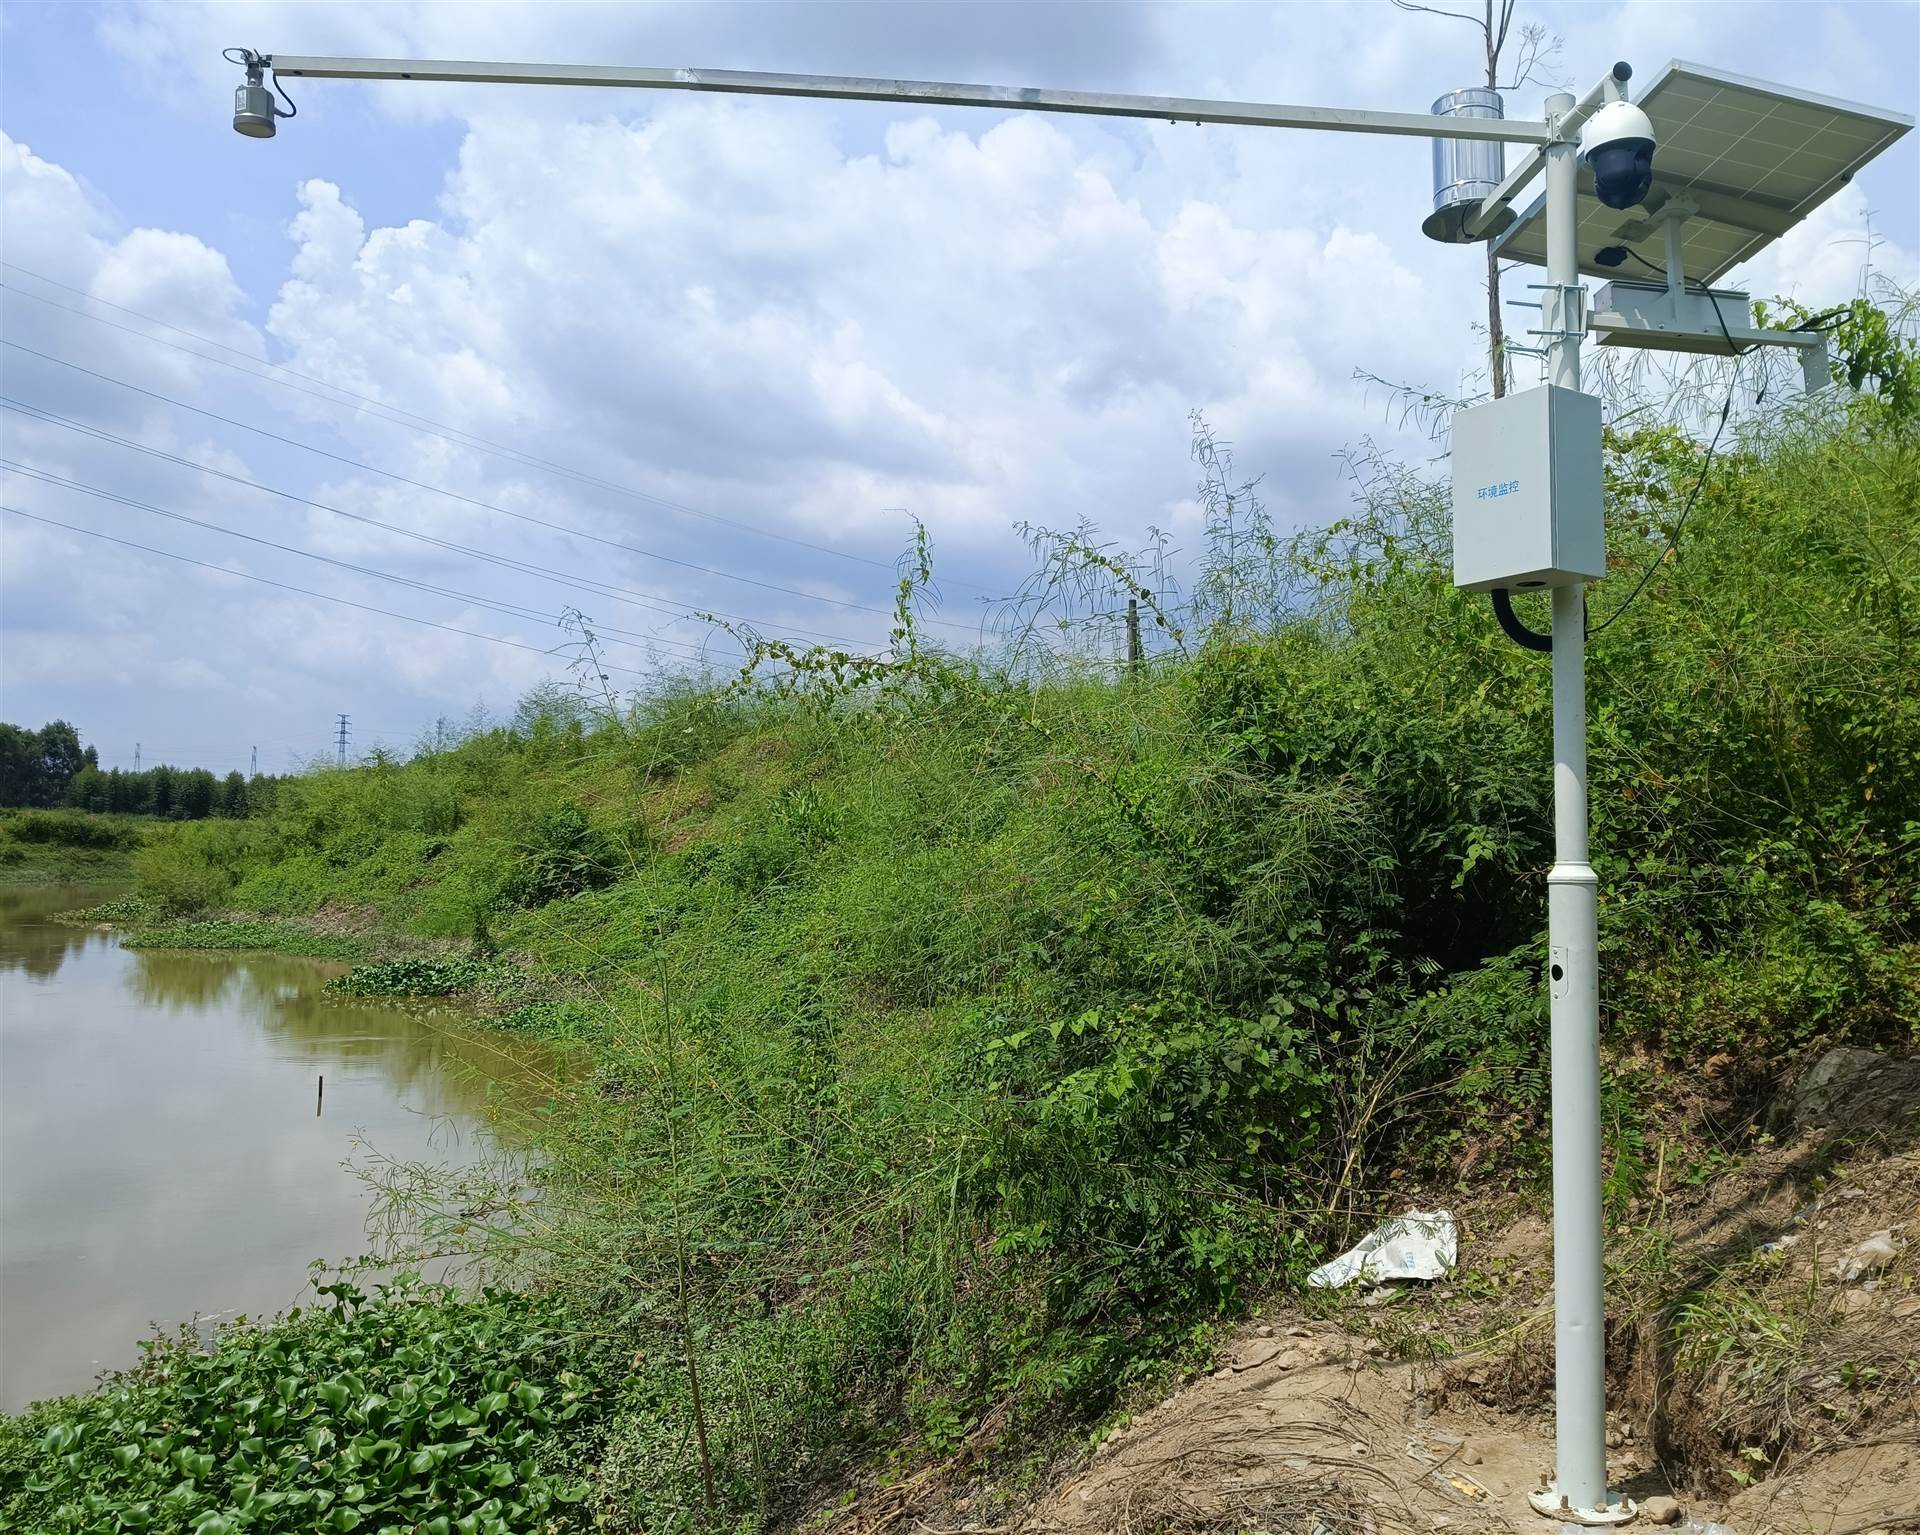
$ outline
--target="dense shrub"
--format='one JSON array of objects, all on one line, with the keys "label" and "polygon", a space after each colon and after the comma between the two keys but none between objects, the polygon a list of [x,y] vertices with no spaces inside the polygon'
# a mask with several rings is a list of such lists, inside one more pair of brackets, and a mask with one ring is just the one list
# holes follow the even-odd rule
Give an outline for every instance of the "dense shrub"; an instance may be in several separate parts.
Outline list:
[{"label": "dense shrub", "polygon": [[610,884],[620,871],[619,853],[609,836],[591,824],[579,805],[568,802],[535,818],[519,837],[518,855],[502,891],[506,899],[516,905],[539,906]]},{"label": "dense shrub", "polygon": [[273,856],[278,840],[267,828],[251,822],[199,821],[170,828],[167,835],[150,840],[135,853],[132,866],[142,894],[171,914],[195,914],[225,905],[247,869]]},{"label": "dense shrub", "polygon": [[28,810],[6,816],[0,823],[0,831],[16,842],[100,850],[127,851],[140,845],[142,838],[138,824],[130,821],[72,811]]},{"label": "dense shrub", "polygon": [[146,1345],[146,1360],[89,1395],[47,1402],[20,1417],[0,1419],[0,1525],[50,1532],[294,1532],[396,1529],[497,1534],[588,1529],[584,1467],[605,1411],[606,1393],[591,1380],[592,1361],[552,1302],[495,1291],[472,1301],[403,1281],[370,1297],[344,1284],[326,1287],[329,1303],[264,1328],[242,1323],[225,1328],[206,1351],[190,1331]]}]

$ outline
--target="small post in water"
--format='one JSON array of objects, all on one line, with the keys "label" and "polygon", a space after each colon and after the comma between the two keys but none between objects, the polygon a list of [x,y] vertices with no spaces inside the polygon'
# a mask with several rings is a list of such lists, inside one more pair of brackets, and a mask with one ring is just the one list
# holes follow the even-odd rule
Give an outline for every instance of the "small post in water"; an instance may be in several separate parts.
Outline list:
[{"label": "small post in water", "polygon": [[316,1103],[316,1118],[321,1117],[324,1094],[324,1074],[317,1078]]}]

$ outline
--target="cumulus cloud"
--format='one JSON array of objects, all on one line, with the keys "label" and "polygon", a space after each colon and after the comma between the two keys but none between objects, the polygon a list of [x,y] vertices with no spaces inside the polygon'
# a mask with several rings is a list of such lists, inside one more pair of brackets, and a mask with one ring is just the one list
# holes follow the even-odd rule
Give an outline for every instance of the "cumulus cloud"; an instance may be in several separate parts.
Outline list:
[{"label": "cumulus cloud", "polygon": [[1134,528],[1186,492],[1185,412],[1200,405],[1276,453],[1325,457],[1352,428],[1351,357],[1376,350],[1420,371],[1447,368],[1457,348],[1441,293],[1371,233],[1295,226],[1276,205],[1256,220],[1195,197],[1156,217],[1118,186],[1111,165],[1045,120],[1015,118],[969,133],[917,118],[894,124],[878,154],[847,153],[826,119],[785,108],[699,102],[643,118],[560,124],[491,117],[469,130],[438,220],[367,232],[332,185],[302,187],[293,270],[268,323],[302,368],[358,388],[373,383],[468,432],[533,440],[543,455],[593,458],[596,472],[648,482],[670,496],[740,507],[805,533],[883,549],[907,504],[958,547],[1003,547],[1012,521],[1085,509]]},{"label": "cumulus cloud", "polygon": [[[619,629],[617,661],[646,668],[650,639],[697,649],[709,630],[672,610],[719,609],[775,629],[880,641],[907,509],[927,521],[948,583],[947,639],[977,632],[976,589],[1007,591],[1022,572],[1013,523],[1095,520],[1121,539],[1193,523],[1187,412],[1201,408],[1290,524],[1321,522],[1343,505],[1334,454],[1367,433],[1425,454],[1351,377],[1354,367],[1448,391],[1483,364],[1479,252],[1431,247],[1416,232],[1428,189],[1424,143],[839,104],[592,93],[359,87],[307,81],[301,118],[274,144],[246,147],[248,222],[133,229],[79,174],[0,139],[7,258],[234,348],[211,361],[7,296],[7,334],[213,416],[46,364],[8,366],[37,404],[291,496],[282,498],[36,422],[7,418],[9,457],[331,558],[512,605],[521,617],[249,545],[13,476],[7,500],[216,563],[544,648],[565,602]],[[1465,29],[1368,5],[1154,11],[1133,7],[315,7],[139,4],[100,14],[105,48],[139,64],[145,95],[122,105],[128,127],[174,106],[200,120],[233,80],[217,49],[239,42],[286,51],[607,59],[905,74],[1416,107],[1475,73]],[[42,529],[7,529],[8,688],[56,711],[65,652],[74,689],[129,722],[162,703],[224,730],[222,698],[187,663],[206,665],[284,735],[343,706],[371,720],[428,719],[482,693],[502,703],[559,662],[300,598]],[[1552,13],[1590,75],[1631,35],[1648,74],[1668,52],[1815,83],[1831,57],[1788,68],[1757,26],[1730,38],[1712,10],[1635,2]],[[1840,195],[1755,266],[1754,291],[1793,291],[1816,303],[1854,290],[1866,189]],[[432,191],[395,205],[373,159],[306,154],[350,130]],[[87,571],[89,603],[54,602],[61,562]],[[275,384],[220,365],[246,358],[285,365]],[[1875,261],[1911,273],[1898,240]],[[263,241],[259,208],[284,208]]]}]

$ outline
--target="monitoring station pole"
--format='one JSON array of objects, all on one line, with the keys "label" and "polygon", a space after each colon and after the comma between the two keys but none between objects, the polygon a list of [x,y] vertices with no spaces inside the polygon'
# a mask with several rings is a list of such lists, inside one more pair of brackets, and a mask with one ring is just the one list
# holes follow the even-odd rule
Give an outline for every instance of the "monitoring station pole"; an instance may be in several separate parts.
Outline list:
[{"label": "monitoring station pole", "polygon": [[[1571,1511],[1620,1507],[1607,1493],[1605,1453],[1605,1328],[1598,1013],[1597,878],[1589,859],[1586,753],[1585,582],[1553,587],[1551,661],[1555,862],[1548,876],[1550,978],[1552,1175],[1555,1283],[1556,1425],[1581,1425],[1580,1433],[1558,1432],[1556,1485],[1535,1498],[1547,1513],[1564,1497]],[[1580,307],[1584,300],[1575,245],[1578,143],[1557,137],[1546,148],[1547,283],[1542,310],[1550,385],[1573,391],[1580,389]],[[1549,122],[1567,119],[1576,102],[1563,92],[1546,100]]]},{"label": "monitoring station pole", "polygon": [[[1547,386],[1454,415],[1454,584],[1492,592],[1504,628],[1513,621],[1506,588],[1551,588],[1555,860],[1548,878],[1555,1256],[1557,1477],[1528,1498],[1547,1517],[1589,1526],[1625,1523],[1636,1510],[1606,1487],[1604,1335],[1596,877],[1589,860],[1585,725],[1585,587],[1605,573],[1599,401],[1579,394],[1581,336],[1592,327],[1602,343],[1723,354],[1758,344],[1802,347],[1811,384],[1819,380],[1817,341],[1791,332],[1730,330],[1719,301],[1747,296],[1706,291],[1707,284],[1795,224],[1912,124],[1910,118],[1689,64],[1671,63],[1636,106],[1625,99],[1631,69],[1618,63],[1582,97],[1550,96],[1545,121],[1506,120],[1497,94],[1476,89],[1443,96],[1427,114],[903,80],[697,69],[271,55],[235,48],[225,55],[246,72],[234,100],[233,127],[245,136],[270,139],[293,110],[280,78],[584,86],[896,102],[926,108],[958,106],[1431,138],[1434,142],[1436,195],[1424,231],[1445,243],[1491,240],[1512,259],[1542,261],[1536,240],[1544,224],[1546,277],[1541,306]],[[1606,313],[1588,316],[1582,268],[1613,267],[1649,239],[1665,239],[1668,291],[1652,296],[1616,281]],[[1734,160],[1724,145],[1792,121],[1800,148],[1784,163],[1777,147]],[[1579,247],[1586,173],[1603,211],[1594,228],[1613,244],[1584,254]],[[1511,204],[1544,170],[1545,198],[1518,217]],[[1676,168],[1654,181],[1655,123]],[[1686,271],[1690,229],[1703,232],[1700,276]],[[1507,170],[1501,145],[1525,145],[1520,163]],[[1546,637],[1521,633],[1532,649],[1549,649]]]}]

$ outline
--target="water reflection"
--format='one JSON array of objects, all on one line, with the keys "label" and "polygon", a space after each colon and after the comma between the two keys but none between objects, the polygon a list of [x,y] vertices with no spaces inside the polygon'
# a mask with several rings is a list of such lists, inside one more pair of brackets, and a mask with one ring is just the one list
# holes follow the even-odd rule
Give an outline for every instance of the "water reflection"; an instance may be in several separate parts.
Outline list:
[{"label": "water reflection", "polygon": [[[39,981],[55,975],[70,954],[92,947],[107,947],[115,941],[108,935],[88,928],[45,922],[48,915],[103,901],[119,893],[116,889],[96,886],[41,885],[12,889],[0,887],[0,929],[8,932],[9,940],[0,944],[0,973],[18,970]],[[21,941],[11,940],[16,931]]]},{"label": "water reflection", "polygon": [[[0,1405],[12,1410],[41,1395],[85,1386],[102,1365],[129,1363],[149,1324],[216,1312],[270,1313],[300,1298],[310,1259],[341,1260],[364,1251],[371,1192],[342,1165],[355,1155],[465,1169],[497,1155],[497,1138],[487,1127],[490,1098],[524,1107],[547,1096],[549,1061],[536,1045],[461,1027],[449,1009],[421,1014],[330,996],[322,983],[340,967],[272,956],[124,950],[113,936],[50,922],[51,913],[104,898],[99,890],[14,892],[0,899],[0,1387]],[[325,1098],[316,1116],[316,1085],[325,1077]]]}]

